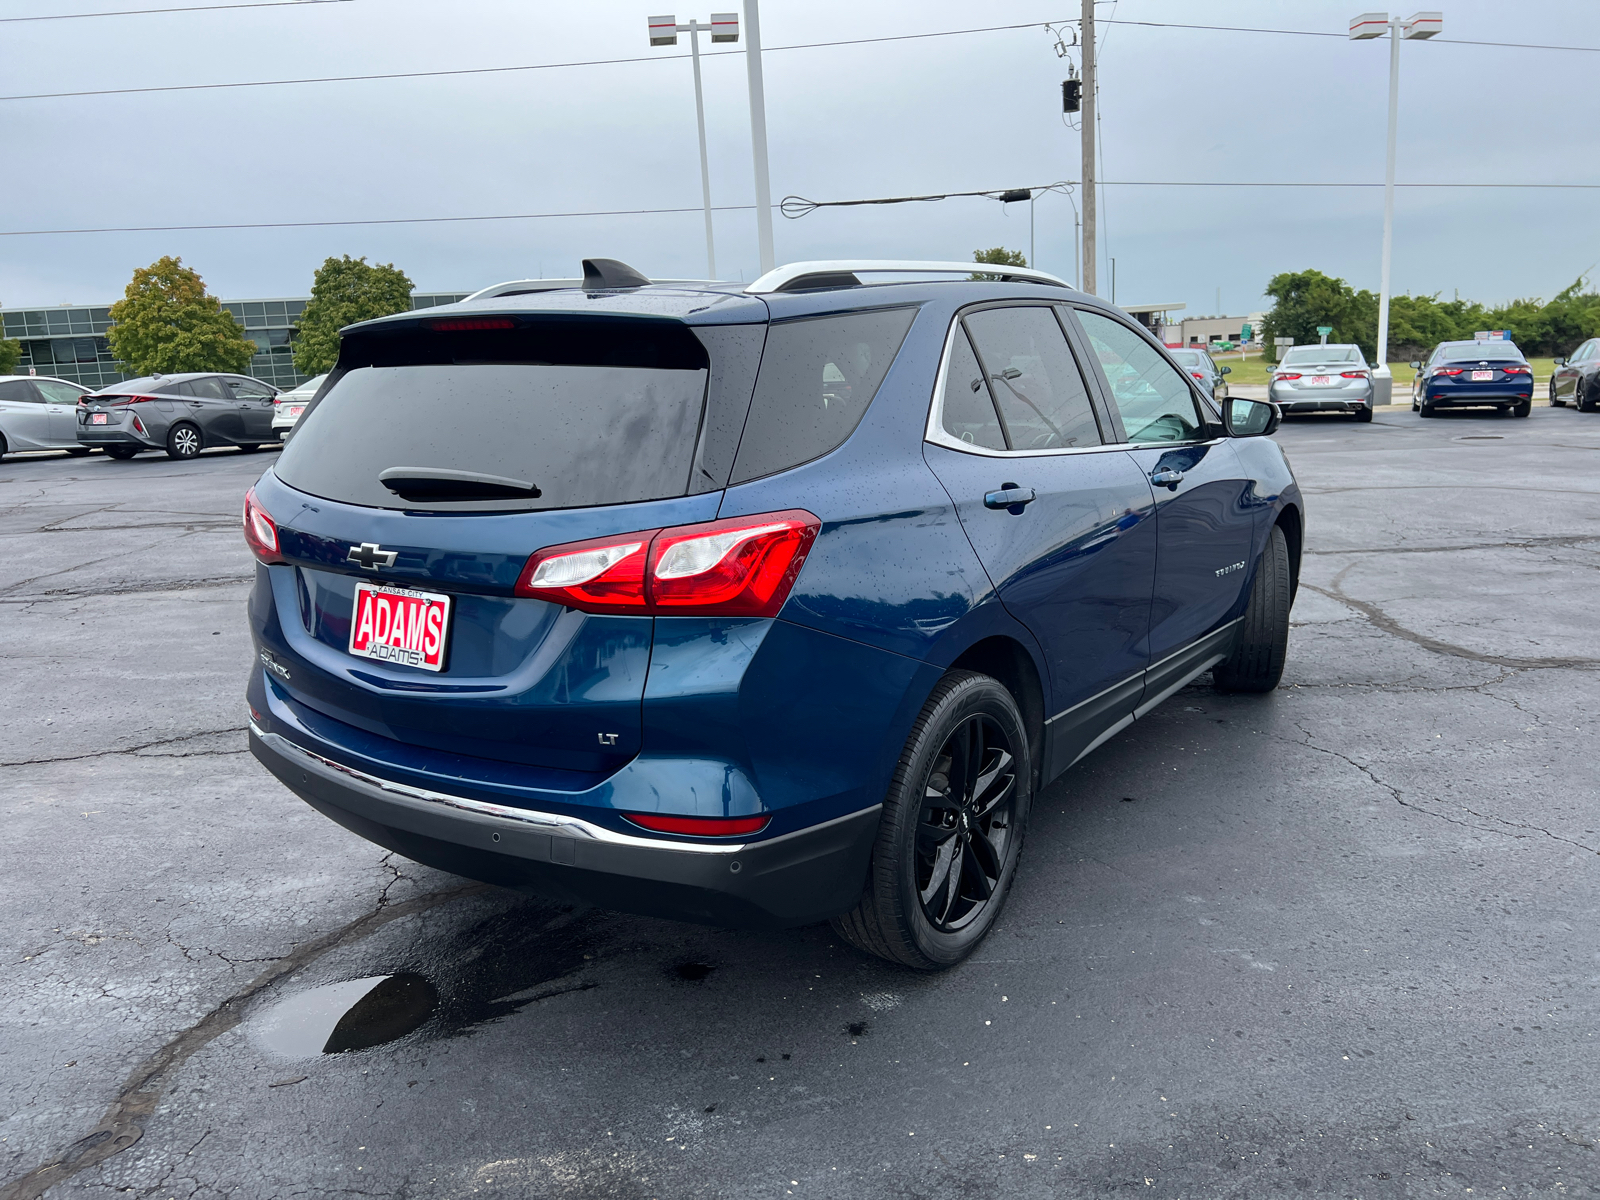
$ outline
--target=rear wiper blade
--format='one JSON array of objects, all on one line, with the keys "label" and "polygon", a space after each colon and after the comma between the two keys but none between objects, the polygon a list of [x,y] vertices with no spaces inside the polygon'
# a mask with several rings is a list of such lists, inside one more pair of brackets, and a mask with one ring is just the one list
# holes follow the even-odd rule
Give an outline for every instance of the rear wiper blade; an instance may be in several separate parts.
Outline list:
[{"label": "rear wiper blade", "polygon": [[394,466],[383,470],[378,476],[380,483],[405,500],[476,500],[537,498],[543,493],[532,482],[478,472],[435,467]]}]

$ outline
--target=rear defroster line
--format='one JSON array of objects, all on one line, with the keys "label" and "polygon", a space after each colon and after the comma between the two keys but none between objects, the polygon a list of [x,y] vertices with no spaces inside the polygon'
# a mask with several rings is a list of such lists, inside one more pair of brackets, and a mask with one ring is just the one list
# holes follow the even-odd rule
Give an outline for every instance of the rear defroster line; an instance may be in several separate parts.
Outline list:
[{"label": "rear defroster line", "polygon": [[49,1189],[138,1143],[143,1131],[140,1123],[153,1113],[176,1069],[215,1039],[240,1024],[247,1002],[288,976],[300,971],[328,952],[358,941],[396,919],[421,913],[462,898],[495,890],[487,884],[470,885],[432,892],[392,905],[382,897],[374,910],[321,937],[305,943],[217,1005],[196,1023],[174,1037],[134,1068],[97,1126],[53,1158],[0,1188],[0,1200],[37,1200]]}]

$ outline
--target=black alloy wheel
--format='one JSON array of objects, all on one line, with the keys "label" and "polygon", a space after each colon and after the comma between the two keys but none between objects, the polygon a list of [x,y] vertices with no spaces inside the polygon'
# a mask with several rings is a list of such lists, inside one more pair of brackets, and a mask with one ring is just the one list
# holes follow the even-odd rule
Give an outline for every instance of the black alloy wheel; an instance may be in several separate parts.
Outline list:
[{"label": "black alloy wheel", "polygon": [[166,451],[170,459],[191,459],[199,455],[203,447],[201,433],[197,427],[186,422],[181,422],[172,426],[167,438]]},{"label": "black alloy wheel", "polygon": [[1558,395],[1555,381],[1553,378],[1549,385],[1549,403],[1551,407],[1566,407],[1566,401]]},{"label": "black alloy wheel", "polygon": [[923,914],[934,931],[954,933],[978,920],[999,889],[1006,861],[1016,794],[1016,761],[1006,735],[993,718],[981,713],[966,718],[945,740],[926,784],[917,824],[916,885]]},{"label": "black alloy wheel", "polygon": [[956,669],[939,681],[912,728],[887,794],[863,894],[853,910],[831,921],[836,932],[859,949],[920,971],[953,967],[973,951],[997,919],[1015,876],[1033,791],[1032,751],[1022,716],[1011,693],[996,678]]}]

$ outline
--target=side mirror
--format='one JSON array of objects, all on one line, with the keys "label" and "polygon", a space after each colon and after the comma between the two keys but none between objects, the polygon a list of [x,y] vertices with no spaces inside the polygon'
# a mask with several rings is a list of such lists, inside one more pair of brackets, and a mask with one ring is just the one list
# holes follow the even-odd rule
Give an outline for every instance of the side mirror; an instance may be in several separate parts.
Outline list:
[{"label": "side mirror", "polygon": [[1277,404],[1265,401],[1231,397],[1222,404],[1223,423],[1226,433],[1233,437],[1268,436],[1277,429],[1281,421],[1281,411]]},{"label": "side mirror", "polygon": [[1565,365],[1567,361],[1565,357],[1558,356],[1554,358],[1553,362],[1554,366],[1561,366]]},{"label": "side mirror", "polygon": [[1418,360],[1413,360],[1408,364],[1411,369],[1416,370],[1420,370],[1423,364]]},{"label": "side mirror", "polygon": [[1231,367],[1227,366],[1221,366],[1218,373],[1222,375],[1227,375],[1231,373]]}]

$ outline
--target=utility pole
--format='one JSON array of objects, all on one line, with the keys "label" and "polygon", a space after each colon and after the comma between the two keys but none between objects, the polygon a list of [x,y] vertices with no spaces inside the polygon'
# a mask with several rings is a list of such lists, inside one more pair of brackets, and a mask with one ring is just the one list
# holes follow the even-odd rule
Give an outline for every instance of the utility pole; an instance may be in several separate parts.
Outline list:
[{"label": "utility pole", "polygon": [[763,274],[775,268],[772,215],[759,22],[758,0],[745,0],[746,51],[755,181],[755,195],[760,269]]},{"label": "utility pole", "polygon": [[1094,0],[1082,0],[1081,41],[1083,72],[1083,92],[1081,118],[1083,212],[1082,291],[1096,295],[1096,200],[1095,167],[1095,126],[1097,74],[1095,60]]}]

